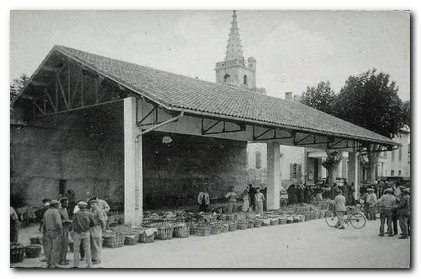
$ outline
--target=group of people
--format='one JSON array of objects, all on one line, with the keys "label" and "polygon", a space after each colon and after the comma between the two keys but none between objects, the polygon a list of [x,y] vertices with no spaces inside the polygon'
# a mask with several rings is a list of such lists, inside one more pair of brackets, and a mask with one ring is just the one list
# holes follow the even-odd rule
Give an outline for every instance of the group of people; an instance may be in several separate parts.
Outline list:
[{"label": "group of people", "polygon": [[[244,212],[249,212],[254,211],[258,214],[263,215],[265,197],[260,188],[256,188],[249,184],[243,192],[239,196],[236,192],[234,187],[230,187],[230,189],[224,198],[228,201],[227,211],[230,213],[234,212],[236,208],[237,202],[239,199],[243,199],[242,210]],[[206,212],[210,204],[210,200],[208,190],[205,186],[202,191],[201,191],[198,196],[199,212]]]},{"label": "group of people", "polygon": [[314,197],[316,193],[317,195],[317,190],[312,188],[313,187],[305,185],[297,184],[292,184],[288,187],[287,191],[288,197],[288,204],[305,203],[309,203]]},{"label": "group of people", "polygon": [[87,267],[90,268],[94,264],[101,263],[102,238],[102,234],[107,225],[107,213],[110,209],[107,202],[95,196],[91,196],[87,201],[80,200],[70,213],[69,206],[69,198],[64,196],[57,200],[44,199],[43,216],[40,226],[40,230],[43,234],[43,246],[47,264],[47,268],[56,268],[60,265],[68,265],[67,255],[70,235],[73,243],[73,268],[79,267],[81,259],[86,258]]},{"label": "group of people", "polygon": [[[371,187],[368,187],[362,198],[364,206],[364,210],[368,220],[376,220],[376,208],[378,207],[380,211],[380,221],[379,236],[385,236],[385,224],[387,224],[387,233],[390,238],[398,234],[398,228],[397,226],[398,220],[401,231],[401,235],[398,239],[407,239],[410,234],[410,189],[400,186],[393,186],[393,187],[384,189],[382,196],[378,199],[375,193],[375,189]],[[335,211],[338,218],[338,223],[336,227],[340,229],[344,229],[344,215],[346,211],[346,200],[340,189],[335,189],[337,194],[334,200]]]}]

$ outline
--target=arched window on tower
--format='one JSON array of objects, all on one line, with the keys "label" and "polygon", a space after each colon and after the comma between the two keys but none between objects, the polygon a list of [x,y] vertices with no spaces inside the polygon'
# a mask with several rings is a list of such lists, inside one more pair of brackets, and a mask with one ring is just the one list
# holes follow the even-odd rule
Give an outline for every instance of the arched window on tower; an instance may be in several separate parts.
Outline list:
[{"label": "arched window on tower", "polygon": [[229,74],[226,74],[224,77],[224,82],[229,83],[231,82],[231,78]]},{"label": "arched window on tower", "polygon": [[247,85],[247,75],[244,75],[243,79],[244,83],[244,85]]}]

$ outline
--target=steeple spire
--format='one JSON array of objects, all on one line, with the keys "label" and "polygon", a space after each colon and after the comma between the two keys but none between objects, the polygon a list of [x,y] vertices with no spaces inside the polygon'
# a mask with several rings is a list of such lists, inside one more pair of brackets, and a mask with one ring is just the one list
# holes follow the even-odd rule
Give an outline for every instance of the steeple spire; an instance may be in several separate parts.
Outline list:
[{"label": "steeple spire", "polygon": [[234,9],[233,14],[233,19],[231,23],[230,33],[229,36],[227,48],[225,60],[226,61],[237,59],[243,59],[243,53],[241,43],[240,36],[237,19],[236,11]]}]

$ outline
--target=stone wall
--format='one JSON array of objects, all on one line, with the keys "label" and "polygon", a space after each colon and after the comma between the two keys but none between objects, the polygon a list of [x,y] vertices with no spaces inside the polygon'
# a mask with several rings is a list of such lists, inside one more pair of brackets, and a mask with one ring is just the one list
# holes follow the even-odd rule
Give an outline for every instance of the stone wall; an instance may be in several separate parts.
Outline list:
[{"label": "stone wall", "polygon": [[[147,134],[143,139],[144,192],[145,208],[154,208],[164,206],[173,206],[177,196],[182,196],[187,199],[189,203],[195,203],[198,194],[205,183],[207,183],[211,199],[222,196],[228,192],[230,186],[234,186],[237,192],[243,191],[246,184],[246,142],[242,142],[177,134],[155,132]],[[172,143],[162,143],[163,136],[171,137]]]}]

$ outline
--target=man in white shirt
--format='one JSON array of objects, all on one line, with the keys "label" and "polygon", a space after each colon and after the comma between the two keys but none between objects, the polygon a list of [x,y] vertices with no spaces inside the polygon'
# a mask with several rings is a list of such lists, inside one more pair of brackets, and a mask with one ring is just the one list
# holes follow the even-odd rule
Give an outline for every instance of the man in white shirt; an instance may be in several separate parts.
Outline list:
[{"label": "man in white shirt", "polygon": [[200,192],[198,196],[199,212],[206,212],[208,207],[210,203],[210,201],[208,191],[206,187],[204,187],[203,191]]},{"label": "man in white shirt", "polygon": [[337,194],[334,200],[335,209],[338,219],[338,224],[336,225],[338,229],[345,229],[344,224],[344,215],[346,211],[346,205],[345,207],[346,201],[346,200],[344,196],[342,195],[342,191],[338,189]]}]

